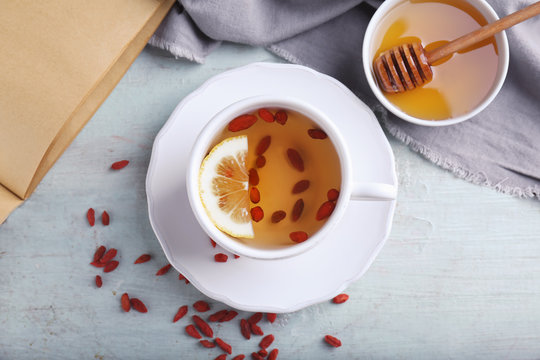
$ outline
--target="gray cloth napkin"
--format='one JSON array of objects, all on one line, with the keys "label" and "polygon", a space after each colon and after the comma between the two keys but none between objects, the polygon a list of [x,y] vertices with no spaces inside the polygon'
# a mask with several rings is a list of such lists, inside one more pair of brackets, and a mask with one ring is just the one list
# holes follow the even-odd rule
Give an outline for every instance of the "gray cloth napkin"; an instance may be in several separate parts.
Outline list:
[{"label": "gray cloth napkin", "polygon": [[[290,62],[304,65],[337,78],[373,109],[377,116],[391,134],[439,166],[468,181],[494,188],[499,191],[513,195],[540,199],[540,16],[507,30],[511,56],[509,72],[505,84],[495,100],[488,108],[471,120],[456,125],[434,128],[415,125],[401,120],[385,110],[372,94],[363,71],[361,50],[364,33],[371,16],[381,1],[343,0],[180,0],[178,6],[174,7],[151,39],[150,44],[169,51],[174,55],[202,63],[207,55],[223,41],[228,41],[264,47]],[[533,2],[521,0],[488,0],[501,18]]]}]

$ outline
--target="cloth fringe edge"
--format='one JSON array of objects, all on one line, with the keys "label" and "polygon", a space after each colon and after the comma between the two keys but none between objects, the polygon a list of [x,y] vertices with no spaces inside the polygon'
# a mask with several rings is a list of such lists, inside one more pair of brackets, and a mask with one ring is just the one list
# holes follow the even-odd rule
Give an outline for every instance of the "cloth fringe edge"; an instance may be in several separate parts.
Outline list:
[{"label": "cloth fringe edge", "polygon": [[195,56],[193,53],[189,52],[173,43],[162,39],[157,38],[153,35],[148,42],[149,45],[156,47],[169,52],[177,59],[180,58],[185,58],[189,60],[200,64],[204,64],[205,60],[203,57]]}]

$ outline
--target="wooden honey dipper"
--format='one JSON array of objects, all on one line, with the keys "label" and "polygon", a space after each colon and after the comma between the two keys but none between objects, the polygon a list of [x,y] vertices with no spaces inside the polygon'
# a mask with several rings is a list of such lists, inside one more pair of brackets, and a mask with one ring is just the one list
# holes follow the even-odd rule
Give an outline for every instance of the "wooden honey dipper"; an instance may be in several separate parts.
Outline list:
[{"label": "wooden honey dipper", "polygon": [[466,48],[490,37],[497,33],[537,15],[540,14],[540,1],[533,4],[496,21],[458,38],[444,45],[427,52],[419,42],[396,46],[380,54],[374,61],[374,71],[381,89],[388,93],[399,93],[411,90],[432,80],[433,75],[431,64],[462,49]]}]

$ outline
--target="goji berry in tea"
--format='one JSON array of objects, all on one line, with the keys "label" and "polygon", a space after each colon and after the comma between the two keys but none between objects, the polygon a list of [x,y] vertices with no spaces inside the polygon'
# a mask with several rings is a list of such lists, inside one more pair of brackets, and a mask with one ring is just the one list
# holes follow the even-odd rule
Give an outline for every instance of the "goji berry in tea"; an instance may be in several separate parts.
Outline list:
[{"label": "goji berry in tea", "polygon": [[100,275],[96,275],[95,279],[95,283],[98,288],[101,288],[102,286],[102,279]]},{"label": "goji berry in tea", "polygon": [[110,222],[110,217],[107,211],[103,211],[101,218],[102,219],[102,223],[104,226],[108,226]]},{"label": "goji berry in tea", "polygon": [[266,162],[266,158],[265,157],[261,155],[256,158],[255,164],[257,168],[261,168],[265,166]]},{"label": "goji berry in tea", "polygon": [[258,351],[258,354],[264,358],[265,357],[269,354],[268,353],[266,349],[262,349]]},{"label": "goji berry in tea", "polygon": [[186,305],[182,305],[178,310],[173,319],[173,323],[177,322],[178,321],[186,315],[188,311],[188,306]]},{"label": "goji berry in tea", "polygon": [[103,263],[107,263],[111,260],[115,258],[117,254],[117,249],[113,248],[111,248],[103,255],[99,261],[99,262]]},{"label": "goji berry in tea", "polygon": [[151,260],[151,255],[147,254],[144,254],[140,256],[135,260],[134,264],[139,264],[147,262]]},{"label": "goji berry in tea", "polygon": [[346,302],[349,298],[350,297],[346,294],[340,294],[336,296],[335,296],[332,301],[336,304],[340,304]]},{"label": "goji berry in tea", "polygon": [[227,262],[228,258],[227,254],[219,253],[214,255],[214,260],[217,262]]},{"label": "goji berry in tea", "polygon": [[213,322],[217,322],[224,318],[227,315],[228,311],[229,310],[221,310],[209,316],[208,321]]},{"label": "goji berry in tea", "polygon": [[147,308],[144,303],[140,300],[136,298],[131,298],[130,301],[131,307],[137,311],[143,313],[147,313]]},{"label": "goji berry in tea", "polygon": [[109,262],[105,265],[103,272],[104,270],[104,273],[108,273],[114,271],[117,267],[119,264],[119,262],[114,260],[113,260]]},{"label": "goji berry in tea", "polygon": [[263,314],[261,312],[257,312],[253,314],[248,320],[249,323],[255,323],[255,324],[259,322],[262,318]]},{"label": "goji berry in tea", "polygon": [[329,201],[337,201],[337,200],[339,196],[339,191],[337,189],[331,188],[327,193],[327,197]]},{"label": "goji berry in tea", "polygon": [[238,312],[234,311],[228,311],[226,315],[218,322],[226,322],[231,320],[235,318],[238,314]]},{"label": "goji berry in tea", "polygon": [[202,333],[211,338],[213,337],[213,331],[212,329],[203,319],[196,315],[193,315],[192,318],[197,327],[201,330]]},{"label": "goji berry in tea", "polygon": [[327,135],[323,130],[319,129],[309,129],[308,132],[308,134],[311,138],[316,139],[326,139],[327,137]]},{"label": "goji berry in tea", "polygon": [[260,327],[255,323],[251,323],[249,324],[252,334],[261,336],[265,334],[264,333]]},{"label": "goji berry in tea", "polygon": [[241,333],[245,338],[249,340],[251,336],[251,332],[249,323],[244,319],[241,319],[240,324]]},{"label": "goji berry in tea", "polygon": [[292,210],[291,217],[292,221],[294,222],[298,220],[302,214],[304,207],[304,203],[303,199],[300,199],[295,202],[295,203]]},{"label": "goji berry in tea", "polygon": [[292,193],[295,194],[301,193],[305,191],[309,188],[310,184],[310,181],[308,180],[300,180],[293,186]]},{"label": "goji berry in tea", "polygon": [[274,117],[276,122],[282,125],[285,125],[288,119],[288,117],[287,113],[283,110],[278,110],[275,115]]},{"label": "goji berry in tea", "polygon": [[218,355],[214,360],[226,360],[227,354],[220,354],[222,355]]},{"label": "goji berry in tea", "polygon": [[330,345],[337,348],[338,346],[339,348],[342,344],[340,340],[335,337],[330,335],[326,335],[324,338],[325,342],[326,342]]},{"label": "goji berry in tea", "polygon": [[95,210],[93,208],[89,208],[87,212],[87,218],[89,225],[93,227],[95,224]]},{"label": "goji berry in tea", "polygon": [[257,186],[258,185],[260,180],[259,177],[257,170],[253,168],[251,168],[248,175],[249,177],[249,184],[253,186]]},{"label": "goji berry in tea", "polygon": [[279,352],[280,351],[276,348],[271,351],[270,352],[268,355],[267,360],[276,360]]},{"label": "goji berry in tea", "polygon": [[214,348],[216,346],[215,343],[212,342],[208,340],[200,340],[199,342],[203,347],[208,348]]},{"label": "goji berry in tea", "polygon": [[252,187],[250,190],[250,198],[251,202],[255,203],[255,204],[259,202],[260,200],[260,194],[259,190],[255,187]]},{"label": "goji berry in tea", "polygon": [[286,212],[281,210],[274,212],[271,217],[271,222],[274,223],[278,223],[283,220],[286,216]]},{"label": "goji berry in tea", "polygon": [[232,132],[235,132],[247,129],[253,125],[257,120],[257,117],[253,115],[249,114],[245,114],[237,117],[230,122],[228,126],[228,130]]},{"label": "goji berry in tea", "polygon": [[208,303],[204,301],[200,300],[193,304],[193,307],[199,312],[205,312],[210,310],[210,307]]},{"label": "goji berry in tea", "polygon": [[251,355],[252,359],[255,360],[264,360],[264,357],[263,357],[256,352],[253,352]]},{"label": "goji berry in tea", "polygon": [[259,156],[263,155],[264,153],[269,147],[271,143],[271,136],[268,135],[268,136],[263,137],[258,144],[256,148],[256,155]]},{"label": "goji berry in tea", "polygon": [[123,160],[115,162],[111,165],[111,169],[115,170],[119,170],[125,167],[129,164],[129,161],[127,160]]},{"label": "goji berry in tea", "polygon": [[188,324],[185,328],[186,333],[192,337],[197,339],[201,339],[202,337],[195,327],[196,326],[190,324],[189,326]]},{"label": "goji berry in tea", "polygon": [[270,323],[274,323],[275,319],[276,321],[277,315],[276,313],[267,313],[266,315],[267,319]]},{"label": "goji berry in tea", "polygon": [[291,240],[297,243],[300,243],[305,241],[308,239],[308,235],[306,232],[302,231],[300,231],[290,232],[289,236]]},{"label": "goji berry in tea", "polygon": [[103,256],[106,250],[105,246],[100,246],[96,251],[93,258],[93,262],[96,262],[100,260]]},{"label": "goji berry in tea", "polygon": [[264,108],[262,108],[258,110],[258,116],[266,122],[274,122],[274,115],[268,110]]},{"label": "goji berry in tea", "polygon": [[216,337],[214,341],[222,350],[229,354],[232,354],[232,346],[227,343],[220,338],[218,337]]},{"label": "goji berry in tea", "polygon": [[320,221],[321,220],[328,218],[332,213],[335,207],[335,203],[330,201],[325,201],[320,207],[317,212],[316,216],[316,220]]},{"label": "goji berry in tea", "polygon": [[129,294],[125,293],[121,296],[121,305],[122,309],[126,312],[129,312],[131,308],[130,300],[128,295]]},{"label": "goji berry in tea", "polygon": [[269,347],[273,342],[275,338],[274,339],[274,335],[270,334],[271,335],[267,335],[260,341],[259,346],[260,348],[265,349]]},{"label": "goji berry in tea", "polygon": [[156,272],[156,276],[161,276],[165,274],[170,270],[171,266],[171,264],[168,264],[164,266]]},{"label": "goji berry in tea", "polygon": [[240,354],[236,356],[231,360],[243,360],[245,359],[245,355],[241,354]]},{"label": "goji berry in tea", "polygon": [[264,212],[260,206],[258,206],[253,208],[252,208],[250,212],[253,221],[258,222],[262,220],[264,216]]},{"label": "goji berry in tea", "polygon": [[298,152],[297,150],[290,148],[287,151],[287,155],[291,165],[297,170],[301,172],[305,171],[304,170],[304,163],[302,158]]}]

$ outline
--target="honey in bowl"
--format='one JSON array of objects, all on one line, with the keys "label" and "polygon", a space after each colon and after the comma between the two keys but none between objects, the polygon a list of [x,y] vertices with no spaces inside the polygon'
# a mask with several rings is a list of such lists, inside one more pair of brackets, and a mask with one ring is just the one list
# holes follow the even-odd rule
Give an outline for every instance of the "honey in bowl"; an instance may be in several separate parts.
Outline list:
[{"label": "honey in bowl", "polygon": [[[241,242],[260,248],[270,248],[290,246],[305,241],[322,227],[330,216],[338,200],[341,181],[341,166],[338,154],[330,138],[315,122],[301,113],[287,109],[269,107],[248,112],[233,119],[215,138],[201,167],[199,186],[202,201],[208,214],[218,229],[236,238]],[[206,161],[232,141],[239,144],[233,151],[225,151],[218,162]],[[249,236],[236,236],[235,231],[250,223],[253,233]],[[224,217],[232,230],[228,230],[216,222]],[[200,178],[209,178],[205,172],[211,173],[211,179],[205,180]],[[214,169],[206,169],[211,163]]]},{"label": "honey in bowl", "polygon": [[[496,76],[499,59],[495,39],[492,37],[473,46],[432,64],[433,77],[432,81],[420,87],[402,93],[384,94],[390,102],[409,115],[426,120],[444,120],[462,115],[470,111],[483,101],[493,86]],[[383,52],[397,45],[419,42],[429,51],[476,29],[488,23],[481,13],[465,0],[406,0],[396,6],[382,19],[375,32],[373,52],[376,58]]]}]

